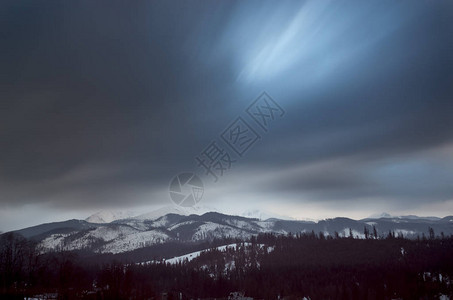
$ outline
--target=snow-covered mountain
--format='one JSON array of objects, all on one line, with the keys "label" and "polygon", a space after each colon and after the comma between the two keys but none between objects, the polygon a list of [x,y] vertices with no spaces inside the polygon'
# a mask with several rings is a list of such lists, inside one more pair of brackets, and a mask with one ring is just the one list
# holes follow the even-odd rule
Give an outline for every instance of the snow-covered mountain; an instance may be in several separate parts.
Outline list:
[{"label": "snow-covered mountain", "polygon": [[390,213],[385,212],[374,214],[373,214],[368,217],[368,218],[375,219],[385,218],[389,218],[393,217],[389,214]]},{"label": "snow-covered mountain", "polygon": [[194,214],[195,215],[200,215],[204,214],[208,212],[215,212],[216,210],[212,208],[204,206],[197,205],[192,207],[184,207],[172,205],[168,205],[170,206],[165,206],[156,210],[146,213],[135,216],[134,219],[143,220],[154,220],[166,215],[171,214],[176,214],[186,216]]},{"label": "snow-covered mountain", "polygon": [[247,210],[243,212],[242,212],[241,216],[249,218],[256,218],[260,220],[274,219],[289,220],[294,220],[294,218],[289,217],[262,210],[258,209],[250,209],[252,210]]},{"label": "snow-covered mountain", "polygon": [[384,212],[379,214],[374,214],[368,217],[368,219],[379,219],[383,218],[388,219],[403,219],[422,220],[426,220],[437,221],[441,219],[442,218],[431,216],[422,216],[422,217],[414,215],[410,215],[394,216],[388,213]]},{"label": "snow-covered mountain", "polygon": [[154,220],[159,218],[168,214],[175,214],[187,216],[193,214],[197,215],[201,215],[208,212],[216,211],[215,209],[208,207],[204,206],[184,207],[173,205],[168,205],[152,211],[146,213],[133,211],[122,211],[104,210],[91,215],[84,220],[91,223],[96,223],[103,224],[110,223],[115,221],[127,219],[144,220]]},{"label": "snow-covered mountain", "polygon": [[[222,238],[247,239],[262,233],[284,234],[293,233],[321,233],[326,236],[349,236],[351,232],[355,238],[363,238],[365,228],[372,233],[375,227],[379,236],[386,236],[389,232],[411,238],[428,234],[429,228],[433,228],[436,234],[453,235],[453,216],[442,218],[430,218],[398,217],[368,218],[360,220],[341,218],[328,219],[315,222],[309,221],[270,219],[263,220],[238,216],[234,216],[213,212],[197,215],[188,210],[169,213],[167,208],[149,214],[114,220],[110,222],[89,222],[85,220],[72,220],[61,222],[44,224],[16,231],[24,236],[37,241],[45,251],[60,250],[88,250],[97,253],[122,253],[168,243],[179,244],[195,244]],[[116,217],[110,215],[100,217]],[[196,210],[199,214],[202,210]],[[101,218],[106,221],[110,219]]]},{"label": "snow-covered mountain", "polygon": [[84,220],[91,223],[109,223],[116,220],[128,218],[135,216],[137,214],[136,212],[128,211],[119,211],[103,210],[91,215]]}]

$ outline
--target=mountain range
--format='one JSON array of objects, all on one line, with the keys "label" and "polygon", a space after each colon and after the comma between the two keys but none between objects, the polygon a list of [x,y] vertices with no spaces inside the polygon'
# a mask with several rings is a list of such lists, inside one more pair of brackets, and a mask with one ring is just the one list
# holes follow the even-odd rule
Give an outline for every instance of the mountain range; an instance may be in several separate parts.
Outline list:
[{"label": "mountain range", "polygon": [[102,212],[91,216],[85,220],[69,220],[61,222],[47,223],[15,231],[27,238],[36,241],[41,247],[42,251],[71,250],[86,250],[96,253],[109,253],[114,254],[123,253],[154,246],[168,244],[193,244],[212,241],[216,239],[226,238],[243,240],[264,233],[282,234],[321,233],[325,236],[337,236],[349,237],[352,232],[353,238],[365,238],[365,228],[372,234],[375,227],[378,236],[385,237],[391,232],[398,236],[413,238],[428,236],[429,228],[433,228],[435,235],[453,235],[453,215],[442,218],[431,217],[401,216],[396,217],[388,215],[373,217],[357,220],[341,217],[315,221],[287,220],[275,218],[262,219],[224,214],[217,212],[204,212],[196,210],[199,214],[192,214],[187,210],[175,207],[162,209],[150,213],[133,216],[129,213],[122,213]]}]

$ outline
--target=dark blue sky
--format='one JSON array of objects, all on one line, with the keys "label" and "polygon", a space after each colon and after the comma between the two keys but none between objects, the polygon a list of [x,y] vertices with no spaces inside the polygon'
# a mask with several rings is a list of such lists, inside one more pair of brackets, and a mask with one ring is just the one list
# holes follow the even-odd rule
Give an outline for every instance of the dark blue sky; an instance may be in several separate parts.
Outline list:
[{"label": "dark blue sky", "polygon": [[167,189],[172,177],[182,171],[203,173],[194,159],[213,140],[219,140],[224,129],[238,116],[246,117],[245,108],[265,90],[286,111],[285,116],[273,122],[268,132],[242,157],[215,184],[208,175],[203,177],[206,189],[202,204],[233,213],[253,207],[299,218],[320,218],[334,216],[364,217],[377,212],[447,215],[453,212],[453,1],[278,1],[149,1],[119,2],[3,1],[0,5],[1,18],[0,177],[0,231],[46,221],[74,217],[81,218],[96,210],[133,208],[144,210],[170,204]]}]

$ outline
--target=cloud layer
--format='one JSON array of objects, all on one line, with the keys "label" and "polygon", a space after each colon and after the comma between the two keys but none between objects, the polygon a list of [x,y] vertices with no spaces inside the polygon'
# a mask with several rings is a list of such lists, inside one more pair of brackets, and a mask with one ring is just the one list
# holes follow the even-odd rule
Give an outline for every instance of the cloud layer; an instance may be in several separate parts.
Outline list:
[{"label": "cloud layer", "polygon": [[[453,121],[453,3],[446,1],[429,2],[359,1],[354,3],[338,1],[286,1],[277,6],[271,1],[200,1],[188,3],[165,1],[103,4],[91,1],[71,3],[59,2],[7,1],[2,3],[2,33],[0,123],[0,203],[4,214],[18,214],[26,207],[36,207],[42,219],[51,217],[50,209],[83,213],[108,207],[155,206],[169,203],[167,188],[172,177],[182,171],[203,172],[193,159],[233,121],[265,89],[286,111],[284,118],[277,120],[267,134],[215,184],[208,176],[203,178],[206,186],[205,205],[240,206],[294,207],[315,218],[327,206],[330,211],[346,214],[352,201],[364,214],[379,209],[420,213],[430,205],[447,214],[453,212],[450,202],[453,198]],[[20,222],[9,220],[0,224],[5,229],[19,226]]]}]

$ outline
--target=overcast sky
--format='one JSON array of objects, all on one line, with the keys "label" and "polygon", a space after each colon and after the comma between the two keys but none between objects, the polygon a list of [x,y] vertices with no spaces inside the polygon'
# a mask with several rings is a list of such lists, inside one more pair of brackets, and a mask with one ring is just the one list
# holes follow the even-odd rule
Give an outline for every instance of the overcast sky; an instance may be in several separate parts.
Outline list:
[{"label": "overcast sky", "polygon": [[[202,178],[206,190],[200,204],[232,213],[254,208],[297,218],[321,218],[337,216],[361,218],[377,212],[446,216],[453,212],[453,1],[270,1],[14,1],[1,2],[0,41],[0,230],[5,231],[50,221],[87,217],[91,213],[105,209],[149,210],[172,203],[167,190],[171,179],[180,172],[193,172]],[[241,157],[232,151],[220,136],[240,116],[260,137]],[[196,160],[213,140],[236,162],[215,181]],[[285,111],[284,115],[277,114],[265,130],[245,111],[264,91]]]}]

